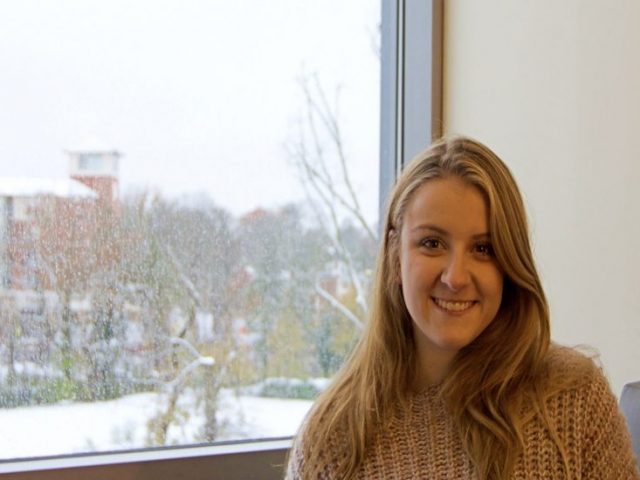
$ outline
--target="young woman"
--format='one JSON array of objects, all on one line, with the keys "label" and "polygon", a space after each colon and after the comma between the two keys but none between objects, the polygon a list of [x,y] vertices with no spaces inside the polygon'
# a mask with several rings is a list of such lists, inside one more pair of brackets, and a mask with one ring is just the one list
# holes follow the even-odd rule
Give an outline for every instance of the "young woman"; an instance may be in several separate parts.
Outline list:
[{"label": "young woman", "polygon": [[489,148],[473,140],[461,137],[438,141],[414,159],[400,177],[390,198],[373,289],[371,314],[367,328],[349,360],[314,405],[294,443],[287,470],[287,479],[399,479],[410,478],[443,479],[639,479],[624,421],[602,372],[585,355],[551,344],[548,307],[532,256],[523,202],[515,182],[507,167]]}]

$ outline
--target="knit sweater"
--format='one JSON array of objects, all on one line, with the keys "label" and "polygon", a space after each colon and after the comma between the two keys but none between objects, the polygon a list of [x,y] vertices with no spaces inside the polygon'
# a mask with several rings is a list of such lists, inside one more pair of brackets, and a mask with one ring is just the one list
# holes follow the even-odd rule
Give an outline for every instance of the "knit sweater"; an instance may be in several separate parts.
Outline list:
[{"label": "knit sweater", "polygon": [[[387,427],[377,432],[356,475],[356,479],[421,479],[446,480],[476,479],[473,466],[463,447],[453,422],[440,396],[440,386],[433,386],[412,396],[406,409],[398,408]],[[547,404],[548,414],[565,448],[570,470],[568,478],[586,480],[636,480],[640,479],[626,426],[610,388],[600,369],[594,366],[582,386],[564,391],[550,399]],[[524,427],[524,450],[517,460],[512,478],[517,480],[530,479],[566,479],[562,459],[541,419],[535,418]],[[286,476],[288,480],[303,478],[301,474],[304,461],[301,455],[300,441],[304,442],[304,428],[294,444]],[[347,447],[337,439],[323,449],[323,454],[328,460],[325,478],[332,479],[332,463]]]}]

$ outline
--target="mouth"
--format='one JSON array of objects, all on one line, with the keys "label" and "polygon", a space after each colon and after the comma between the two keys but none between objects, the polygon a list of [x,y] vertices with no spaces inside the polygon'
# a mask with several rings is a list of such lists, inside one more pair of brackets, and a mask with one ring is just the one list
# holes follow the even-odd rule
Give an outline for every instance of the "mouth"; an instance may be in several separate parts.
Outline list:
[{"label": "mouth", "polygon": [[446,300],[435,297],[431,297],[432,301],[439,307],[444,310],[448,312],[457,313],[465,312],[474,306],[478,301],[460,301]]}]

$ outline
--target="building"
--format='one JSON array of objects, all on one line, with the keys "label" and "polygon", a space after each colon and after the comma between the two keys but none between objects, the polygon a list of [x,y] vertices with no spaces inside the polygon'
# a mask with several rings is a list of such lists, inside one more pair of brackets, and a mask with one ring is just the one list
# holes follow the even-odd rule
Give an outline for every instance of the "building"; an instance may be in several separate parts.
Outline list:
[{"label": "building", "polygon": [[[51,287],[51,272],[47,271],[50,267],[40,258],[37,246],[38,239],[44,235],[42,219],[43,213],[47,213],[47,229],[50,236],[57,231],[62,232],[74,228],[81,229],[72,218],[85,218],[88,222],[96,208],[104,208],[106,204],[113,207],[118,205],[118,162],[122,154],[94,139],[74,148],[64,150],[69,158],[69,176],[65,178],[0,177],[0,288],[8,294],[12,292],[34,290],[44,291]],[[75,231],[75,239],[83,234]]]},{"label": "building", "polygon": [[119,197],[118,170],[121,153],[105,144],[98,139],[91,138],[79,145],[65,150],[69,158],[69,164],[70,178],[84,184],[96,193],[101,201],[117,204]]},{"label": "building", "polygon": [[35,257],[34,246],[36,232],[34,230],[34,216],[37,209],[45,203],[73,202],[92,203],[98,198],[98,194],[93,190],[79,181],[70,178],[63,179],[0,177],[0,274],[2,289],[32,289],[36,287],[38,265]]}]

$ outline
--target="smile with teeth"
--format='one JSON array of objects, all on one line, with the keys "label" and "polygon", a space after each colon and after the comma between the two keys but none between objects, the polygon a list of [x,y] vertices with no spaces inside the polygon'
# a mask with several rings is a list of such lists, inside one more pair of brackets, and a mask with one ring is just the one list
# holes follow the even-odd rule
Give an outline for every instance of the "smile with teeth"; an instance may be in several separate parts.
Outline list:
[{"label": "smile with teeth", "polygon": [[448,311],[455,312],[461,312],[470,308],[477,302],[473,301],[450,301],[432,297],[432,300],[441,308]]}]

